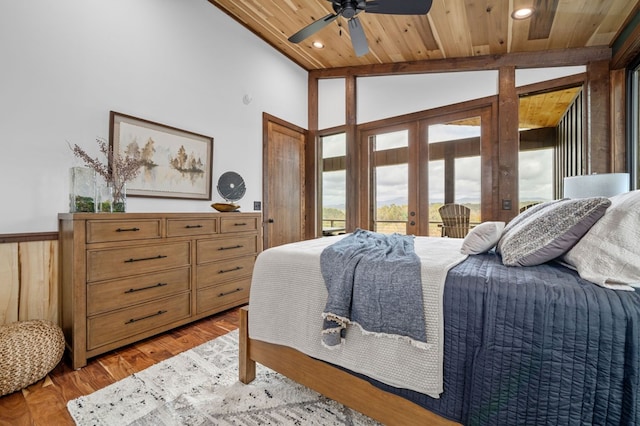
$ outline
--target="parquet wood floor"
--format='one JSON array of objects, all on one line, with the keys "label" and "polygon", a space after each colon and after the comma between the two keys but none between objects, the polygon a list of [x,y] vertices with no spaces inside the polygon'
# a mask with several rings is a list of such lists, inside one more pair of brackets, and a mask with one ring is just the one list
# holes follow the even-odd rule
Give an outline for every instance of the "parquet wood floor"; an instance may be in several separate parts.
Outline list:
[{"label": "parquet wood floor", "polygon": [[239,317],[237,308],[201,320],[94,358],[90,359],[87,366],[74,371],[63,361],[43,379],[20,391],[0,397],[0,425],[20,426],[25,425],[75,425],[66,408],[67,401],[93,392],[157,363],[238,328]]}]

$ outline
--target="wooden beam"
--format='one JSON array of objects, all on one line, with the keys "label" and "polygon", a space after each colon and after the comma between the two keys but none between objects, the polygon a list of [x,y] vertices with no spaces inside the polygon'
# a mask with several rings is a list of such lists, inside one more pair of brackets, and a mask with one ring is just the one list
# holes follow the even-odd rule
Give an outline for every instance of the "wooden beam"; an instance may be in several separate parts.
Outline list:
[{"label": "wooden beam", "polygon": [[610,86],[609,65],[609,61],[590,62],[587,66],[587,83],[586,87],[588,112],[588,120],[586,121],[588,158],[587,167],[587,173],[607,173],[611,172],[611,141],[610,128],[611,124],[610,117],[610,97],[609,90]]},{"label": "wooden beam", "polygon": [[368,191],[361,188],[363,171],[358,144],[357,129],[357,90],[356,77],[353,75],[348,75],[345,79],[345,125],[346,155],[346,228],[347,232],[352,232],[358,227],[363,227],[363,221],[368,203]]},{"label": "wooden beam", "polygon": [[520,131],[519,134],[519,142],[521,151],[549,148],[553,148],[557,146],[557,128],[553,127],[542,128]]},{"label": "wooden beam", "polygon": [[[518,212],[519,199],[518,192],[519,143],[518,124],[518,98],[515,87],[515,67],[501,67],[499,73],[498,118],[499,122],[498,131],[499,157],[498,161],[499,175],[499,220],[507,222],[513,218]],[[505,209],[508,203],[510,208]]]},{"label": "wooden beam", "polygon": [[337,68],[310,71],[310,75],[319,78],[335,78],[349,75],[360,76],[413,74],[445,72],[492,70],[508,67],[521,68],[531,68],[569,66],[582,65],[591,62],[611,59],[611,48],[599,46],[595,47],[550,50],[543,53],[537,52],[514,53],[499,55],[491,55],[463,58],[456,58],[419,61]]},{"label": "wooden beam", "polygon": [[318,79],[308,76],[308,129],[307,138],[305,146],[305,210],[306,217],[305,224],[305,234],[306,238],[314,238],[321,235],[322,221],[318,218],[322,218],[321,203],[317,201],[321,179],[321,171],[318,166],[319,160],[318,133],[318,100],[319,96]]},{"label": "wooden beam", "polygon": [[627,97],[626,99],[627,88],[626,69],[618,69],[610,72],[611,80],[611,130],[612,152],[612,172],[619,173],[628,171],[627,156],[626,129],[626,113]]}]

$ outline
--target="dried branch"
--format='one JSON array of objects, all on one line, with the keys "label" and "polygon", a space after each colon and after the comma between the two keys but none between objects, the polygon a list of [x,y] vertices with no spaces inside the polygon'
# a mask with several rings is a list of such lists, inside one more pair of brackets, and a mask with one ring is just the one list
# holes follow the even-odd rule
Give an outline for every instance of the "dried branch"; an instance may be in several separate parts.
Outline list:
[{"label": "dried branch", "polygon": [[114,153],[113,150],[103,138],[96,138],[100,152],[105,156],[107,160],[106,164],[101,161],[97,158],[93,158],[86,153],[83,149],[76,144],[73,145],[69,144],[75,156],[83,160],[86,166],[93,169],[98,175],[102,176],[107,183],[113,185],[114,195],[114,199],[121,199],[125,183],[133,179],[139,174],[144,163],[143,161],[127,155],[123,157],[118,153]]}]

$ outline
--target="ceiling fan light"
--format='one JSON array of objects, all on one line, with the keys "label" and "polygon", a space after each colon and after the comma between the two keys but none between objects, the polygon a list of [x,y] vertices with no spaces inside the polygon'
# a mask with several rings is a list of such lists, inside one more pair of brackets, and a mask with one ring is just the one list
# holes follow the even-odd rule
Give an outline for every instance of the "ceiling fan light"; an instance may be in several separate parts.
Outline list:
[{"label": "ceiling fan light", "polygon": [[320,49],[324,48],[324,44],[322,42],[318,41],[314,41],[312,44],[313,47],[319,49]]},{"label": "ceiling fan light", "polygon": [[526,19],[532,16],[535,11],[536,10],[532,7],[525,7],[513,11],[511,15],[512,18],[516,20],[521,20]]}]

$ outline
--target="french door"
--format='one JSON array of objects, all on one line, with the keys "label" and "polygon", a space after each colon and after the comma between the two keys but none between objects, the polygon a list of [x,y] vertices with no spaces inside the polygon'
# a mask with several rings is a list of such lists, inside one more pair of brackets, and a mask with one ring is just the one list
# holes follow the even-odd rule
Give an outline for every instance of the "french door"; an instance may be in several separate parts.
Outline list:
[{"label": "french door", "polygon": [[361,202],[368,206],[367,222],[368,228],[377,232],[440,236],[441,222],[437,209],[445,203],[458,203],[466,205],[471,209],[471,221],[479,223],[482,217],[483,192],[489,192],[489,200],[492,192],[491,161],[491,107],[443,114],[405,123],[377,127],[361,131],[361,146],[366,149],[361,181],[369,187],[360,196]]}]

